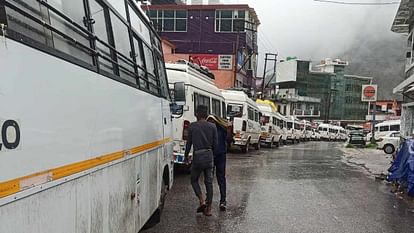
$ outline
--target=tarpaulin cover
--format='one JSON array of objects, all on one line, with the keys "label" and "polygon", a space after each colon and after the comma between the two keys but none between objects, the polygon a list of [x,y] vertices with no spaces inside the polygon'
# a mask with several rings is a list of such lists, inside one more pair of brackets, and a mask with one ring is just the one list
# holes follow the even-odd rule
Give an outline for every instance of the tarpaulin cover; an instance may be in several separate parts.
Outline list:
[{"label": "tarpaulin cover", "polygon": [[402,183],[406,183],[408,187],[408,195],[414,196],[414,139],[407,139],[402,144],[392,165],[389,169],[389,173],[388,180],[397,182]]}]

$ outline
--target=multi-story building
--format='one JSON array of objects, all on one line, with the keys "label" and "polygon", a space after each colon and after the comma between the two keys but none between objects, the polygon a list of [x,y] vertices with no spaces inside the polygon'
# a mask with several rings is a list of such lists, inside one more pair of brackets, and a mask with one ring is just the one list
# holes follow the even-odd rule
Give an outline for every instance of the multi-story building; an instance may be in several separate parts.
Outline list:
[{"label": "multi-story building", "polygon": [[247,5],[243,4],[236,5],[230,4],[202,5],[191,5],[164,4],[160,5],[144,5],[143,8],[148,14],[154,25],[162,37],[174,44],[175,48],[174,54],[166,54],[165,61],[176,61],[180,59],[185,59],[204,66],[208,67],[215,76],[215,82],[218,87],[225,89],[233,87],[237,87],[252,88],[255,84],[258,48],[257,43],[257,29],[260,23],[255,11]]},{"label": "multi-story building", "polygon": [[414,63],[414,2],[410,0],[401,0],[401,2],[393,23],[392,31],[400,34],[407,35],[406,63],[405,76],[405,80],[392,90],[395,94],[400,92],[404,97],[402,106],[401,117],[401,134],[405,137],[412,136],[414,132]]},{"label": "multi-story building", "polygon": [[293,110],[290,111],[299,118],[311,119],[325,121],[340,121],[345,123],[350,122],[363,122],[368,111],[368,104],[361,101],[361,95],[362,85],[371,83],[372,78],[353,75],[345,75],[345,68],[349,63],[338,60],[333,61],[327,58],[313,69],[310,61],[300,60],[291,60],[278,63],[277,68],[276,83],[279,87],[278,102],[282,101],[289,102],[285,97],[294,96],[293,100],[299,100],[293,103]]}]

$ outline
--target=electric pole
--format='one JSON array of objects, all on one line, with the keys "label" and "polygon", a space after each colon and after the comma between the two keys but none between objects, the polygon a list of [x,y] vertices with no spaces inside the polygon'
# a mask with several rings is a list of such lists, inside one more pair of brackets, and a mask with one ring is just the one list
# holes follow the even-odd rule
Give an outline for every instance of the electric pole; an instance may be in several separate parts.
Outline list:
[{"label": "electric pole", "polygon": [[[265,62],[263,75],[262,82],[262,86],[261,90],[262,94],[262,99],[264,99],[265,98],[264,91],[266,87],[270,84],[274,78],[276,83],[276,66],[277,58],[278,54],[270,53],[266,53],[265,56]],[[266,85],[266,77],[267,65],[267,61],[274,61],[273,74],[273,75],[270,79]]]}]

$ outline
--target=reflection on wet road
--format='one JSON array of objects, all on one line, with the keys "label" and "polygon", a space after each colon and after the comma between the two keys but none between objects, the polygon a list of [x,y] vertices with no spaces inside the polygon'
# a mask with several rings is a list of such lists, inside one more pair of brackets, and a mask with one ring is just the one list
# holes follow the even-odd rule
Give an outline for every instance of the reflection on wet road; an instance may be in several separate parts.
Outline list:
[{"label": "reflection on wet road", "polygon": [[166,204],[161,223],[145,232],[294,232],[300,233],[305,232],[387,232],[414,232],[414,214],[405,203],[389,192],[389,187],[368,177],[361,169],[349,166],[341,162],[342,151],[336,149],[340,144],[324,142],[308,142],[284,147],[279,149],[263,149],[259,152],[251,151],[249,155],[237,154],[229,154],[227,161],[228,199],[228,209],[225,213],[218,210],[218,187],[215,182],[215,189],[213,218],[195,214],[197,202],[190,185],[189,176],[184,172],[176,172],[174,188],[168,194]]}]

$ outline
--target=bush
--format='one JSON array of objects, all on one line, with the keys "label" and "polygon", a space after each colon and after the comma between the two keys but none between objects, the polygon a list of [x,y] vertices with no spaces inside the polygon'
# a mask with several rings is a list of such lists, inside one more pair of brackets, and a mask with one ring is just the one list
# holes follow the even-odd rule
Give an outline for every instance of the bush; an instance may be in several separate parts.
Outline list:
[{"label": "bush", "polygon": [[351,144],[348,143],[346,146],[346,148],[355,148],[355,146]]}]

